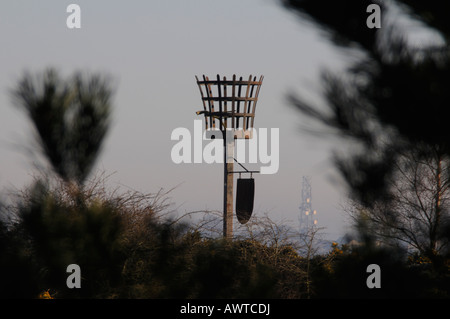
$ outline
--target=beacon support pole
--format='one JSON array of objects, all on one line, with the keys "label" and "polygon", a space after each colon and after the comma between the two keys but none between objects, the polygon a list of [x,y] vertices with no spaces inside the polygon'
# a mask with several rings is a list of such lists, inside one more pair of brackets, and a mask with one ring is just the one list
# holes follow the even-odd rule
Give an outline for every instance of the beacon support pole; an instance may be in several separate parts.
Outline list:
[{"label": "beacon support pole", "polygon": [[234,180],[233,169],[234,161],[233,163],[234,151],[234,137],[226,131],[223,131],[224,149],[224,188],[223,227],[223,234],[224,238],[228,239],[232,239],[233,235],[233,198]]}]

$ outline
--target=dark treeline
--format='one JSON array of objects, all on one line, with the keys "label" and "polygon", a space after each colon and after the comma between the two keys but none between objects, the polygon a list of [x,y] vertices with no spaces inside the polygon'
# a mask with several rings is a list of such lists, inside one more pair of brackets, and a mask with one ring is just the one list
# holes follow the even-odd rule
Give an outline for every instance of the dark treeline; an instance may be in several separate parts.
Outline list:
[{"label": "dark treeline", "polygon": [[[361,241],[357,245],[333,243],[327,251],[317,251],[318,230],[306,234],[286,235],[285,230],[274,232],[272,227],[281,226],[266,219],[253,221],[252,228],[229,241],[217,236],[206,235],[205,227],[171,219],[164,213],[167,209],[164,194],[148,195],[134,192],[118,195],[117,190],[108,192],[102,177],[88,183],[80,190],[62,181],[52,185],[41,180],[18,196],[17,204],[3,210],[11,209],[18,219],[2,224],[0,239],[0,292],[2,298],[204,298],[306,298],[447,298],[450,294],[448,272],[435,269],[429,260],[416,254],[412,255],[398,249]],[[366,267],[375,263],[381,267],[381,289],[369,289],[365,283],[369,275]],[[70,274],[65,271],[69,264],[78,264],[81,270],[81,288],[68,289],[66,281]]]}]

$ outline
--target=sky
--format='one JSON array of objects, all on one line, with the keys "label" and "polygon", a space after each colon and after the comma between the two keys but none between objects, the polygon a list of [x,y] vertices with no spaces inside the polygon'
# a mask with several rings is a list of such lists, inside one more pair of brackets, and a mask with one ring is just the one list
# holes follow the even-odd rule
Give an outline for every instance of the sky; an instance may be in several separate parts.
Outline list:
[{"label": "sky", "polygon": [[[25,114],[11,103],[10,92],[24,71],[41,72],[48,67],[54,67],[66,76],[80,70],[111,75],[116,89],[113,101],[113,122],[95,169],[110,175],[107,185],[149,193],[173,189],[168,196],[177,215],[200,210],[223,210],[223,164],[174,164],[170,153],[177,141],[170,140],[172,131],[183,126],[193,132],[194,120],[203,119],[194,113],[203,107],[194,76],[236,76],[265,75],[256,110],[255,128],[278,128],[280,133],[279,171],[275,174],[255,175],[254,216],[267,214],[273,220],[297,224],[300,211],[302,176],[310,176],[312,181],[312,205],[318,214],[319,225],[327,238],[336,239],[344,235],[349,221],[340,207],[345,197],[345,187],[335,181],[339,178],[331,160],[331,151],[345,147],[335,140],[313,137],[301,128],[308,122],[286,99],[290,92],[320,103],[320,72],[325,69],[341,70],[348,58],[325,41],[317,30],[274,0],[199,0],[105,1],[20,0],[0,2],[0,192],[5,194],[11,189],[20,189],[31,183],[36,172],[34,164],[38,155],[30,155],[25,149],[35,148],[32,128]],[[68,29],[66,8],[72,3],[78,4],[81,9],[81,29]],[[259,163],[248,165],[249,169],[258,169]]]}]

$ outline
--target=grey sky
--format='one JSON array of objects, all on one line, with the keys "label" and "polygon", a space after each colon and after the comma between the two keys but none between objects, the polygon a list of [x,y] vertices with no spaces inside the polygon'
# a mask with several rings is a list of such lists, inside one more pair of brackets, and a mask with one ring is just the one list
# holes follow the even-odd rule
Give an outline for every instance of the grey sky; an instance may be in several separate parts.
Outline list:
[{"label": "grey sky", "polygon": [[[255,128],[280,128],[280,167],[277,175],[255,175],[256,189],[254,214],[261,215],[267,212],[275,220],[298,221],[302,175],[311,175],[313,186],[313,208],[318,211],[319,222],[332,239],[343,235],[344,216],[339,209],[343,188],[330,183],[329,178],[335,172],[330,160],[331,144],[312,137],[301,131],[302,116],[286,102],[286,94],[291,90],[315,100],[320,89],[319,74],[324,67],[339,68],[345,59],[321,38],[316,30],[309,27],[274,1],[268,0],[218,0],[98,1],[23,0],[19,1],[1,1],[0,6],[0,65],[0,185],[2,191],[12,186],[20,188],[31,182],[34,169],[33,160],[21,147],[32,146],[31,128],[24,113],[13,108],[8,91],[24,71],[40,72],[47,67],[54,66],[66,76],[76,70],[108,73],[115,79],[117,89],[114,101],[114,122],[97,167],[113,174],[108,181],[111,186],[123,185],[144,192],[155,192],[161,188],[168,189],[180,185],[169,195],[180,213],[203,209],[222,210],[222,164],[173,164],[170,155],[171,149],[176,142],[170,139],[172,130],[178,127],[193,129],[196,111],[201,108],[200,96],[195,80],[195,75],[264,75],[255,120]],[[66,8],[71,2],[81,6],[81,29],[68,29],[66,25]]]}]

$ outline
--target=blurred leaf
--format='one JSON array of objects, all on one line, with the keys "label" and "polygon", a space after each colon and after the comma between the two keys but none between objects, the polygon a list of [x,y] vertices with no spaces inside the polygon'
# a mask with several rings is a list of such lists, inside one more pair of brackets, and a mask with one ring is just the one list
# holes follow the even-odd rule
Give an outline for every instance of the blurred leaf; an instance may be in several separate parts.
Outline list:
[{"label": "blurred leaf", "polygon": [[48,160],[57,174],[63,179],[81,184],[89,174],[94,165],[109,127],[110,121],[112,91],[109,80],[99,75],[87,77],[79,73],[68,79],[62,79],[54,69],[48,69],[44,73],[33,76],[28,73],[24,75],[13,92],[15,103],[24,109],[36,130],[38,142],[44,155]]}]

